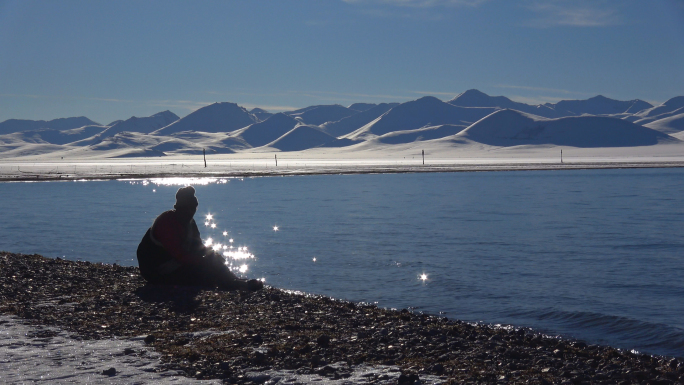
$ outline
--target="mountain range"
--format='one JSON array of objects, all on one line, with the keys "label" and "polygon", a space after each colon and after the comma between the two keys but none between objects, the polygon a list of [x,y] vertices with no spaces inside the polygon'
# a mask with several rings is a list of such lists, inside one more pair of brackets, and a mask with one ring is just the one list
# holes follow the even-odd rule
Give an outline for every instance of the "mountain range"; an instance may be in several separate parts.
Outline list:
[{"label": "mountain range", "polygon": [[341,105],[315,105],[293,111],[274,113],[258,108],[248,110],[234,103],[220,102],[203,107],[182,118],[167,110],[148,117],[133,117],[103,125],[84,117],[78,117],[41,121],[11,119],[0,123],[0,157],[5,158],[53,153],[60,156],[84,155],[108,157],[157,156],[180,154],[198,154],[205,150],[209,153],[237,153],[245,151],[300,151],[316,148],[347,147],[351,149],[414,143],[447,143],[455,148],[470,144],[493,147],[536,146],[567,146],[585,148],[650,146],[662,143],[680,143],[684,138],[684,96],[675,97],[657,106],[638,99],[626,101],[615,100],[600,95],[584,100],[562,100],[556,103],[533,105],[517,102],[503,96],[490,96],[477,90],[468,90],[447,101],[428,96],[403,103],[355,103],[346,107]]}]

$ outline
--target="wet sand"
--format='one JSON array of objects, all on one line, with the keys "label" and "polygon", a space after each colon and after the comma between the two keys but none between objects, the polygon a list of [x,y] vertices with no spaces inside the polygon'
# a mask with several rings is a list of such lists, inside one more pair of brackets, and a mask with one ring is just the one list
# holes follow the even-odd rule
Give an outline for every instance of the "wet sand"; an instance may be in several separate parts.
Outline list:
[{"label": "wet sand", "polygon": [[[627,384],[638,383],[671,384],[684,382],[684,362],[678,359],[640,354],[541,335],[529,329],[470,324],[437,316],[394,310],[271,288],[252,293],[221,291],[206,288],[145,285],[137,268],[79,262],[0,252],[0,313],[15,315],[39,325],[56,326],[83,340],[97,340],[144,336],[145,344],[161,355],[160,370],[178,371],[196,379],[220,379],[227,383],[282,383],[270,374],[275,370],[288,370],[303,376],[315,375],[332,380],[349,378],[362,383],[415,383],[421,382],[540,384],[556,383]],[[397,368],[397,376],[392,377],[371,371],[360,379],[352,373],[366,365],[388,365]]]}]

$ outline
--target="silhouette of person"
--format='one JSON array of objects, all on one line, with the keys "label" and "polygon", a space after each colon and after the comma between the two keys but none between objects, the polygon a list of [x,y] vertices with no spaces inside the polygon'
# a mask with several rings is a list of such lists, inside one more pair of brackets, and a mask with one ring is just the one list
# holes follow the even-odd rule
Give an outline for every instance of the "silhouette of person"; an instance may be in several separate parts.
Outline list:
[{"label": "silhouette of person", "polygon": [[166,211],[158,216],[141,241],[137,250],[137,257],[142,275],[148,283],[217,287],[230,290],[234,289],[255,291],[263,288],[263,282],[254,279],[250,280],[241,279],[234,275],[225,264],[225,259],[203,243],[197,225],[193,218],[199,202],[195,196],[195,190],[191,185],[179,189],[176,194],[176,202],[173,210]]}]

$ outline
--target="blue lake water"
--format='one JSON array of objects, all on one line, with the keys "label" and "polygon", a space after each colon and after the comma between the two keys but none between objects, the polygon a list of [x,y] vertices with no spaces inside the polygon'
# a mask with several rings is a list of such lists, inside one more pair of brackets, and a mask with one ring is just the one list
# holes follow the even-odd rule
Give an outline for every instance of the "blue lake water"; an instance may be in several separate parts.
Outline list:
[{"label": "blue lake water", "polygon": [[[246,277],[264,277],[270,285],[356,301],[377,302],[379,306],[412,309],[463,320],[518,325],[595,343],[684,358],[684,168],[628,170],[542,171],[425,174],[345,175],[227,179],[207,185],[195,185],[200,204],[196,218],[204,237],[228,245],[231,237],[235,248],[246,246],[257,258],[238,262],[247,265]],[[177,186],[135,181],[0,183],[0,250],[134,266],[137,244],[156,215],[172,207]],[[212,214],[216,229],[204,225],[205,214]]]}]

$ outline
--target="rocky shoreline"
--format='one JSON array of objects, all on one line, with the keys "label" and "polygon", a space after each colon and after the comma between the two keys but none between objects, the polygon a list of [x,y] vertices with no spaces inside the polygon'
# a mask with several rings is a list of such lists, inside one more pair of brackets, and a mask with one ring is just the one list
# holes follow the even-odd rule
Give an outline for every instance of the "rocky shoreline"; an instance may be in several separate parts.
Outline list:
[{"label": "rocky shoreline", "polygon": [[0,313],[15,315],[39,325],[55,326],[71,332],[73,337],[86,340],[145,336],[145,343],[160,354],[164,370],[180,370],[190,377],[200,379],[221,379],[226,383],[279,383],[267,375],[253,375],[274,370],[290,370],[303,375],[316,374],[332,380],[348,378],[353,368],[362,365],[391,365],[400,368],[401,375],[391,380],[372,372],[363,378],[365,383],[419,383],[427,377],[445,383],[572,384],[684,384],[684,360],[639,354],[541,335],[531,330],[474,325],[442,317],[399,311],[270,288],[253,293],[221,291],[191,287],[146,286],[137,268],[45,258],[41,256],[0,252]]}]

